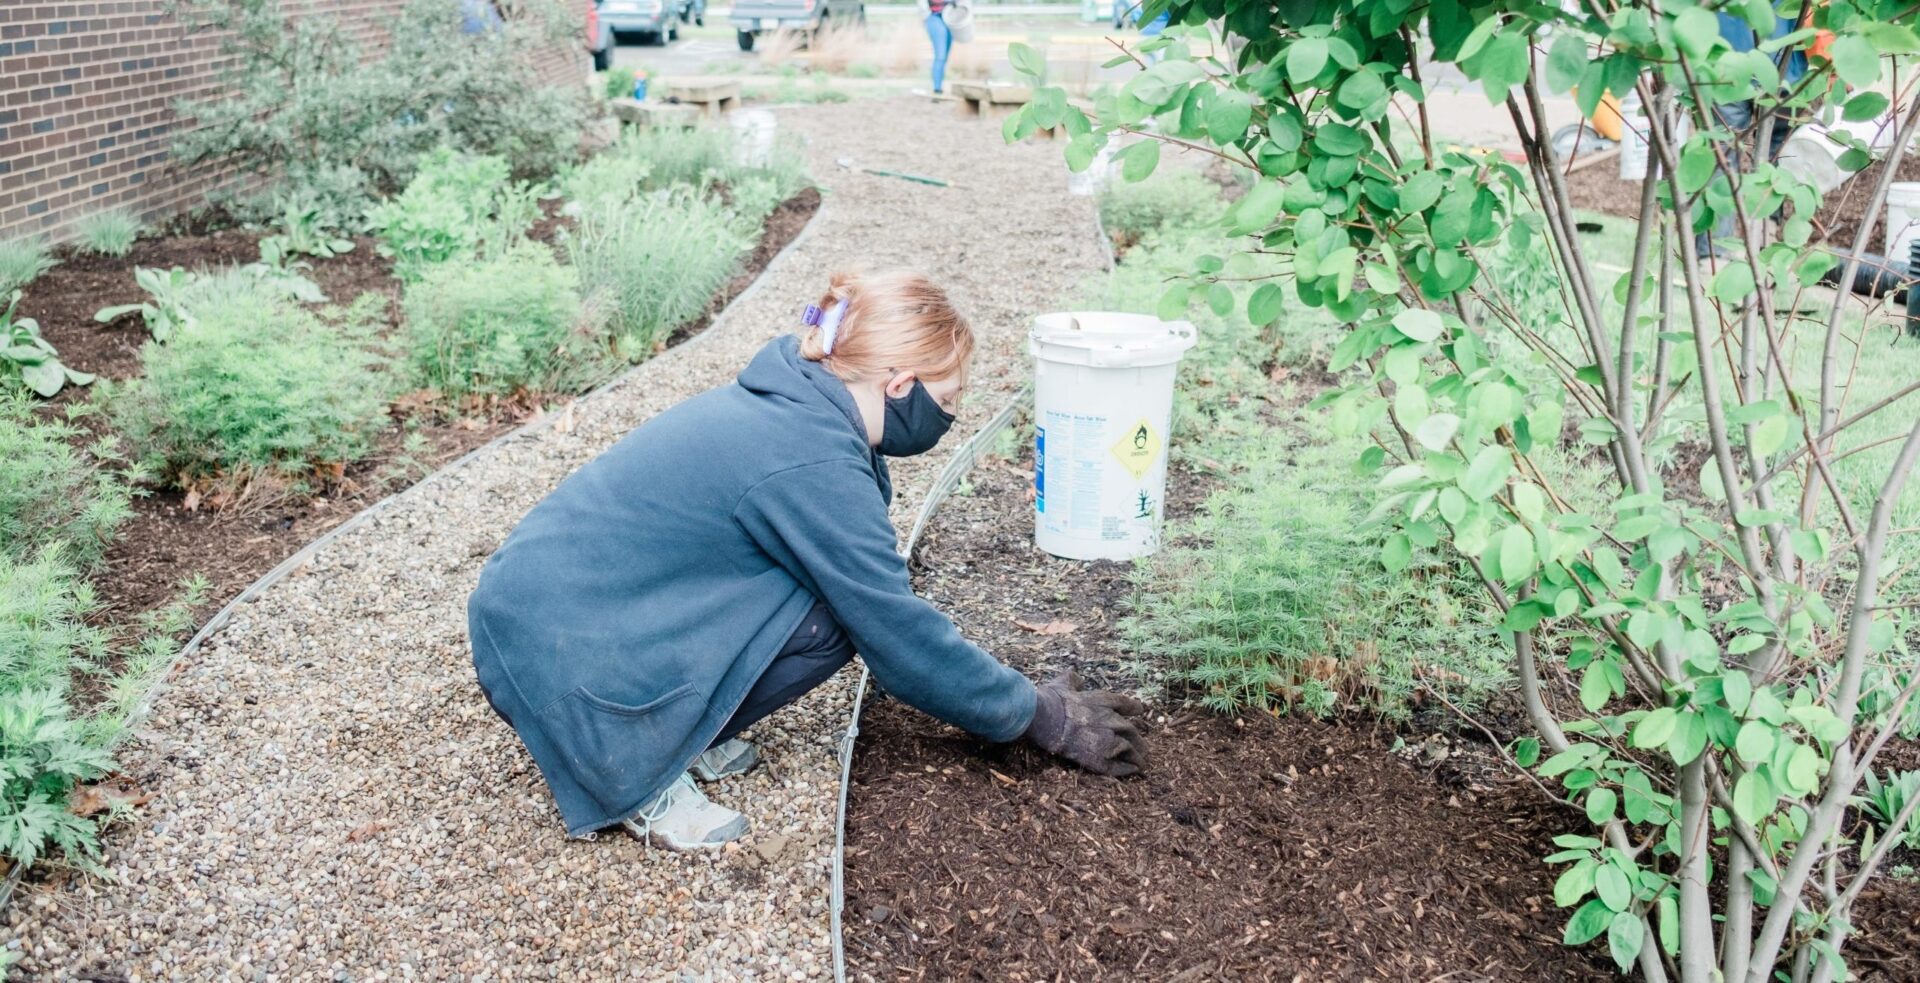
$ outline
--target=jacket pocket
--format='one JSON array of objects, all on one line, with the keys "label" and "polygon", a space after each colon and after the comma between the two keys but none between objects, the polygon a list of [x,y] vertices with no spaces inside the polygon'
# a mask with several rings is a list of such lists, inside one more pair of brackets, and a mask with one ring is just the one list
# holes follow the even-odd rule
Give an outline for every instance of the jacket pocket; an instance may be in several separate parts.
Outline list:
[{"label": "jacket pocket", "polygon": [[541,711],[542,723],[551,741],[564,751],[567,766],[580,786],[612,816],[643,804],[637,801],[672,765],[671,754],[687,740],[705,713],[705,704],[692,684],[685,684],[643,705],[631,706],[604,700],[578,687]]}]

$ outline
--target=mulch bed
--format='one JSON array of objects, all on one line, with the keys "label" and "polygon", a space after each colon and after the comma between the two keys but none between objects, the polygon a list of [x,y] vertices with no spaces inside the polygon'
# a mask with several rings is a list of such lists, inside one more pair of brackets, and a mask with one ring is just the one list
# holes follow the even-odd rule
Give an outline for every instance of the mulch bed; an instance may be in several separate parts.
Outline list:
[{"label": "mulch bed", "polygon": [[[850,977],[863,980],[1617,979],[1601,946],[1568,949],[1558,941],[1567,913],[1552,904],[1551,837],[1586,825],[1507,774],[1471,736],[1397,735],[1362,719],[1327,722],[1252,714],[1226,718],[1165,700],[1152,715],[1150,771],[1127,781],[1088,776],[1022,744],[987,745],[877,692],[864,713],[847,819],[845,936]],[[913,558],[916,590],[956,619],[966,636],[1032,677],[1072,667],[1095,686],[1126,687],[1140,676],[1115,627],[1133,593],[1127,563],[1060,561],[1031,547],[1028,452],[1017,461],[985,459],[928,528]],[[1882,878],[1864,892],[1849,953],[1854,973],[1871,980],[1920,980],[1920,881]],[[1209,490],[1207,479],[1175,468],[1167,486],[1170,519],[1190,515]]]},{"label": "mulch bed", "polygon": [[[531,412],[524,406],[477,408],[467,415],[447,416],[432,405],[401,399],[391,408],[396,424],[381,436],[375,454],[349,468],[341,481],[325,495],[224,512],[189,508],[179,492],[158,492],[135,500],[133,517],[124,524],[95,583],[106,625],[126,625],[144,612],[177,599],[185,579],[198,574],[212,586],[195,619],[200,622],[295,550],[432,470],[510,430]],[[134,267],[218,268],[256,261],[261,232],[230,229],[140,240],[126,257],[111,258],[60,251],[60,263],[25,288],[20,313],[35,318],[66,364],[111,379],[128,379],[140,373],[139,352],[148,335],[136,314],[102,325],[92,319],[98,308],[145,299],[134,280]],[[779,206],[766,222],[757,245],[701,317],[674,334],[675,344],[696,333],[762,272],[774,256],[798,235],[820,205],[819,193],[811,187]],[[369,291],[389,297],[390,331],[399,329],[399,283],[369,237],[358,237],[354,250],[331,259],[313,260],[310,274],[332,301],[344,304]],[[88,396],[88,389],[70,388],[42,408],[51,415]],[[534,237],[549,242],[558,220],[550,214],[534,231]],[[404,441],[410,431],[426,441],[423,450],[405,454]]]},{"label": "mulch bed", "polygon": [[[1551,905],[1550,836],[1577,828],[1583,820],[1549,812],[1529,786],[1483,781],[1484,769],[1394,749],[1394,737],[1362,726],[1251,714],[1232,719],[1168,704],[1153,716],[1150,771],[1135,780],[1112,780],[1081,773],[1023,745],[989,746],[887,698],[876,698],[864,715],[848,819],[846,936],[850,974],[860,979],[1314,979],[1349,978],[1602,979],[1615,974],[1597,949],[1567,950],[1558,940],[1564,915]],[[975,470],[971,494],[948,500],[917,552],[918,590],[957,619],[965,635],[1031,676],[1074,667],[1096,685],[1126,686],[1127,661],[1114,624],[1131,592],[1126,564],[1059,561],[1031,548],[1025,464],[992,461]],[[1201,478],[1175,470],[1169,486],[1169,516],[1187,514],[1206,490]]]},{"label": "mulch bed", "polygon": [[[1826,197],[1815,215],[1815,242],[1824,238],[1830,246],[1850,250],[1864,214],[1865,205],[1886,165],[1877,162],[1861,172]],[[1567,179],[1569,197],[1574,207],[1630,219],[1637,219],[1641,184],[1619,179],[1617,162],[1608,159],[1573,172]],[[1920,157],[1909,155],[1901,161],[1896,181],[1920,181]],[[1866,247],[1867,251],[1878,254],[1885,248],[1885,217],[1883,213],[1876,221],[1875,230]]]}]

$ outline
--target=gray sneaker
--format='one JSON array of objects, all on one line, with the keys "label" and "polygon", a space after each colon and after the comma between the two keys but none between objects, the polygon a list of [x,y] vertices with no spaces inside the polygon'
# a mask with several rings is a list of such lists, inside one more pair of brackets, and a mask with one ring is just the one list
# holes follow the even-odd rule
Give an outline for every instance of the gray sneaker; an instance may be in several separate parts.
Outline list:
[{"label": "gray sneaker", "polygon": [[715,781],[747,772],[759,763],[760,755],[756,747],[735,737],[713,747],[702,753],[691,766],[690,772],[694,777],[704,781]]},{"label": "gray sneaker", "polygon": [[709,800],[695,785],[690,774],[684,773],[676,781],[634,816],[621,822],[628,831],[645,842],[676,851],[707,850],[716,849],[743,836],[747,829],[746,817]]}]

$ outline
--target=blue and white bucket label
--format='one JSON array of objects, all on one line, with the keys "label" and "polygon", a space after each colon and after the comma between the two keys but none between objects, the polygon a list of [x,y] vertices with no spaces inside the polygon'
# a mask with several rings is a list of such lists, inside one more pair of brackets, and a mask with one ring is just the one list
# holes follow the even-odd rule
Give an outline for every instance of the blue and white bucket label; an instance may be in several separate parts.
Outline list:
[{"label": "blue and white bucket label", "polygon": [[1035,511],[1039,513],[1045,513],[1045,436],[1046,432],[1044,427],[1036,427],[1034,458]]}]

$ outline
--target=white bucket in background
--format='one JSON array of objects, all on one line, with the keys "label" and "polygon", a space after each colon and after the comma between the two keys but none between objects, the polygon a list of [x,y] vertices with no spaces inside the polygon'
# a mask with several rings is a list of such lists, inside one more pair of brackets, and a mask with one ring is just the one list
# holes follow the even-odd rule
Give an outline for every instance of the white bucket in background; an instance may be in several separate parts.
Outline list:
[{"label": "white bucket in background", "polygon": [[1647,178],[1649,169],[1650,145],[1647,137],[1648,129],[1648,118],[1638,97],[1630,96],[1621,103],[1619,110],[1622,121],[1622,135],[1619,158],[1619,179],[1629,181],[1643,181]]},{"label": "white bucket in background", "polygon": [[1117,150],[1115,142],[1111,140],[1097,151],[1093,160],[1083,172],[1068,174],[1068,189],[1071,194],[1079,196],[1090,196],[1100,193],[1111,183],[1113,164]]},{"label": "white bucket in background", "polygon": [[1920,237],[1920,182],[1895,182],[1889,188],[1886,200],[1886,216],[1885,259],[1902,270],[1909,259],[1911,242]]},{"label": "white bucket in background", "polygon": [[751,167],[765,166],[771,160],[777,129],[777,119],[772,111],[764,109],[744,109],[730,113],[729,122],[735,131],[740,162]]},{"label": "white bucket in background", "polygon": [[1035,444],[1035,545],[1051,554],[1070,559],[1129,559],[1153,553],[1160,544],[1172,399],[1178,362],[1197,338],[1190,322],[1168,322],[1146,315],[1112,312],[1063,312],[1036,316],[1029,333],[1029,349],[1034,356]]},{"label": "white bucket in background", "polygon": [[1835,189],[1856,172],[1841,167],[1840,158],[1848,148],[1833,137],[1837,133],[1844,133],[1863,141],[1877,154],[1890,146],[1894,134],[1891,118],[1856,122],[1839,121],[1831,125],[1812,123],[1796,128],[1781,145],[1778,162],[1783,170],[1809,181],[1822,197]]}]

